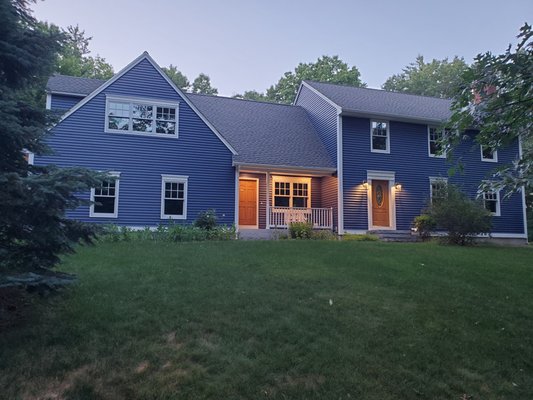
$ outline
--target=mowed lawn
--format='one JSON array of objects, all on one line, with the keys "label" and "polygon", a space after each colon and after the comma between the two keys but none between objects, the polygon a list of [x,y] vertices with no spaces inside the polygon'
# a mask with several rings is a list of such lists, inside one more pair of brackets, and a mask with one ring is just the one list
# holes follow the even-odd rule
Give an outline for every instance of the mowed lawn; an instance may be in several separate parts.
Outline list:
[{"label": "mowed lawn", "polygon": [[33,313],[25,322],[0,335],[0,398],[5,399],[452,399],[533,399],[533,250],[529,248],[480,247],[464,248],[425,244],[308,241],[238,242],[167,243],[147,242],[106,243],[80,249],[76,255],[67,257],[61,269],[79,274],[79,284],[60,295],[38,301]]}]

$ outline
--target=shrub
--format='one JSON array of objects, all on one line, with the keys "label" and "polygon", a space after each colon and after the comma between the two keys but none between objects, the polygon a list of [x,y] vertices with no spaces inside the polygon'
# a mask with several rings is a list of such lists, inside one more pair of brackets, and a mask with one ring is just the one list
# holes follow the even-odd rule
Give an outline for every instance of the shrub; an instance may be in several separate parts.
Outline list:
[{"label": "shrub", "polygon": [[313,231],[312,224],[307,222],[293,222],[289,224],[289,236],[294,239],[310,239]]},{"label": "shrub", "polygon": [[311,239],[316,240],[335,240],[337,239],[337,235],[330,230],[321,229],[319,230],[313,230],[311,233]]},{"label": "shrub", "polygon": [[236,230],[234,226],[229,227],[223,226],[219,226],[209,230],[200,228],[196,226],[176,224],[171,223],[167,225],[160,224],[156,229],[151,229],[147,227],[141,230],[133,230],[130,228],[111,225],[106,226],[102,234],[98,238],[99,241],[109,242],[130,241],[157,241],[180,242],[196,241],[217,240],[231,240],[236,238]]},{"label": "shrub", "polygon": [[213,208],[208,210],[200,213],[193,225],[201,229],[208,230],[212,230],[216,228],[217,224],[217,219],[216,212]]},{"label": "shrub", "polygon": [[446,230],[448,234],[444,239],[447,243],[463,245],[472,243],[477,234],[489,233],[491,228],[491,218],[490,214],[479,201],[475,201],[470,199],[456,187],[449,185],[446,198],[431,205],[429,209],[429,214],[439,228]]},{"label": "shrub", "polygon": [[434,231],[437,225],[434,219],[431,215],[426,214],[422,214],[422,215],[415,217],[413,224],[420,237],[424,240],[429,239],[432,231]]}]

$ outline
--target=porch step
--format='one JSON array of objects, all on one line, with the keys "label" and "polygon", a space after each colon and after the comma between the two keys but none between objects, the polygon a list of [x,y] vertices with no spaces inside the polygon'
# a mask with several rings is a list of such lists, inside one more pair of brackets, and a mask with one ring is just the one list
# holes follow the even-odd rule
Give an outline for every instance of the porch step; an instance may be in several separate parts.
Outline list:
[{"label": "porch step", "polygon": [[418,236],[413,234],[410,230],[374,230],[367,232],[375,235],[382,241],[389,242],[416,242],[420,239]]},{"label": "porch step", "polygon": [[240,229],[239,232],[239,239],[246,240],[270,240],[273,238],[272,235],[274,231],[273,230],[263,229]]}]

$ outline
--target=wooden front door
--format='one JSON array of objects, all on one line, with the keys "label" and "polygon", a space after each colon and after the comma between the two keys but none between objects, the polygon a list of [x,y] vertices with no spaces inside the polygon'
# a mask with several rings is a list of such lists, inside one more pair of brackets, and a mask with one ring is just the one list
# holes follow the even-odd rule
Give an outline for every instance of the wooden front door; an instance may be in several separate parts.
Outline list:
[{"label": "wooden front door", "polygon": [[390,227],[389,206],[389,182],[385,180],[372,180],[372,225],[375,227]]},{"label": "wooden front door", "polygon": [[257,201],[257,180],[247,180],[243,179],[239,181],[239,225],[257,226],[257,210],[258,206]]}]

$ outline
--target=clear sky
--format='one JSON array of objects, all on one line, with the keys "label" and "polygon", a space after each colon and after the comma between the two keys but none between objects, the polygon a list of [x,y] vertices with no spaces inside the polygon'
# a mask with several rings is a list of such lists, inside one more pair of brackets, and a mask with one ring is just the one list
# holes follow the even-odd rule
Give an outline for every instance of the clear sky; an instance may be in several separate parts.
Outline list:
[{"label": "clear sky", "polygon": [[477,53],[488,51],[502,53],[509,43],[516,43],[515,37],[524,22],[533,23],[533,0],[321,0],[296,1],[288,0],[90,0],[44,0],[32,6],[36,17],[64,27],[77,24],[93,39],[90,44],[91,54],[103,56],[118,72],[146,49],[161,66],[176,65],[191,81],[201,72],[208,74],[221,95],[231,95],[252,89],[263,91],[278,80],[286,71],[292,70],[301,62],[312,62],[322,55],[337,55],[348,64],[357,66],[369,87],[379,88],[390,75],[400,72],[420,54],[427,59],[461,56],[469,63]]}]

